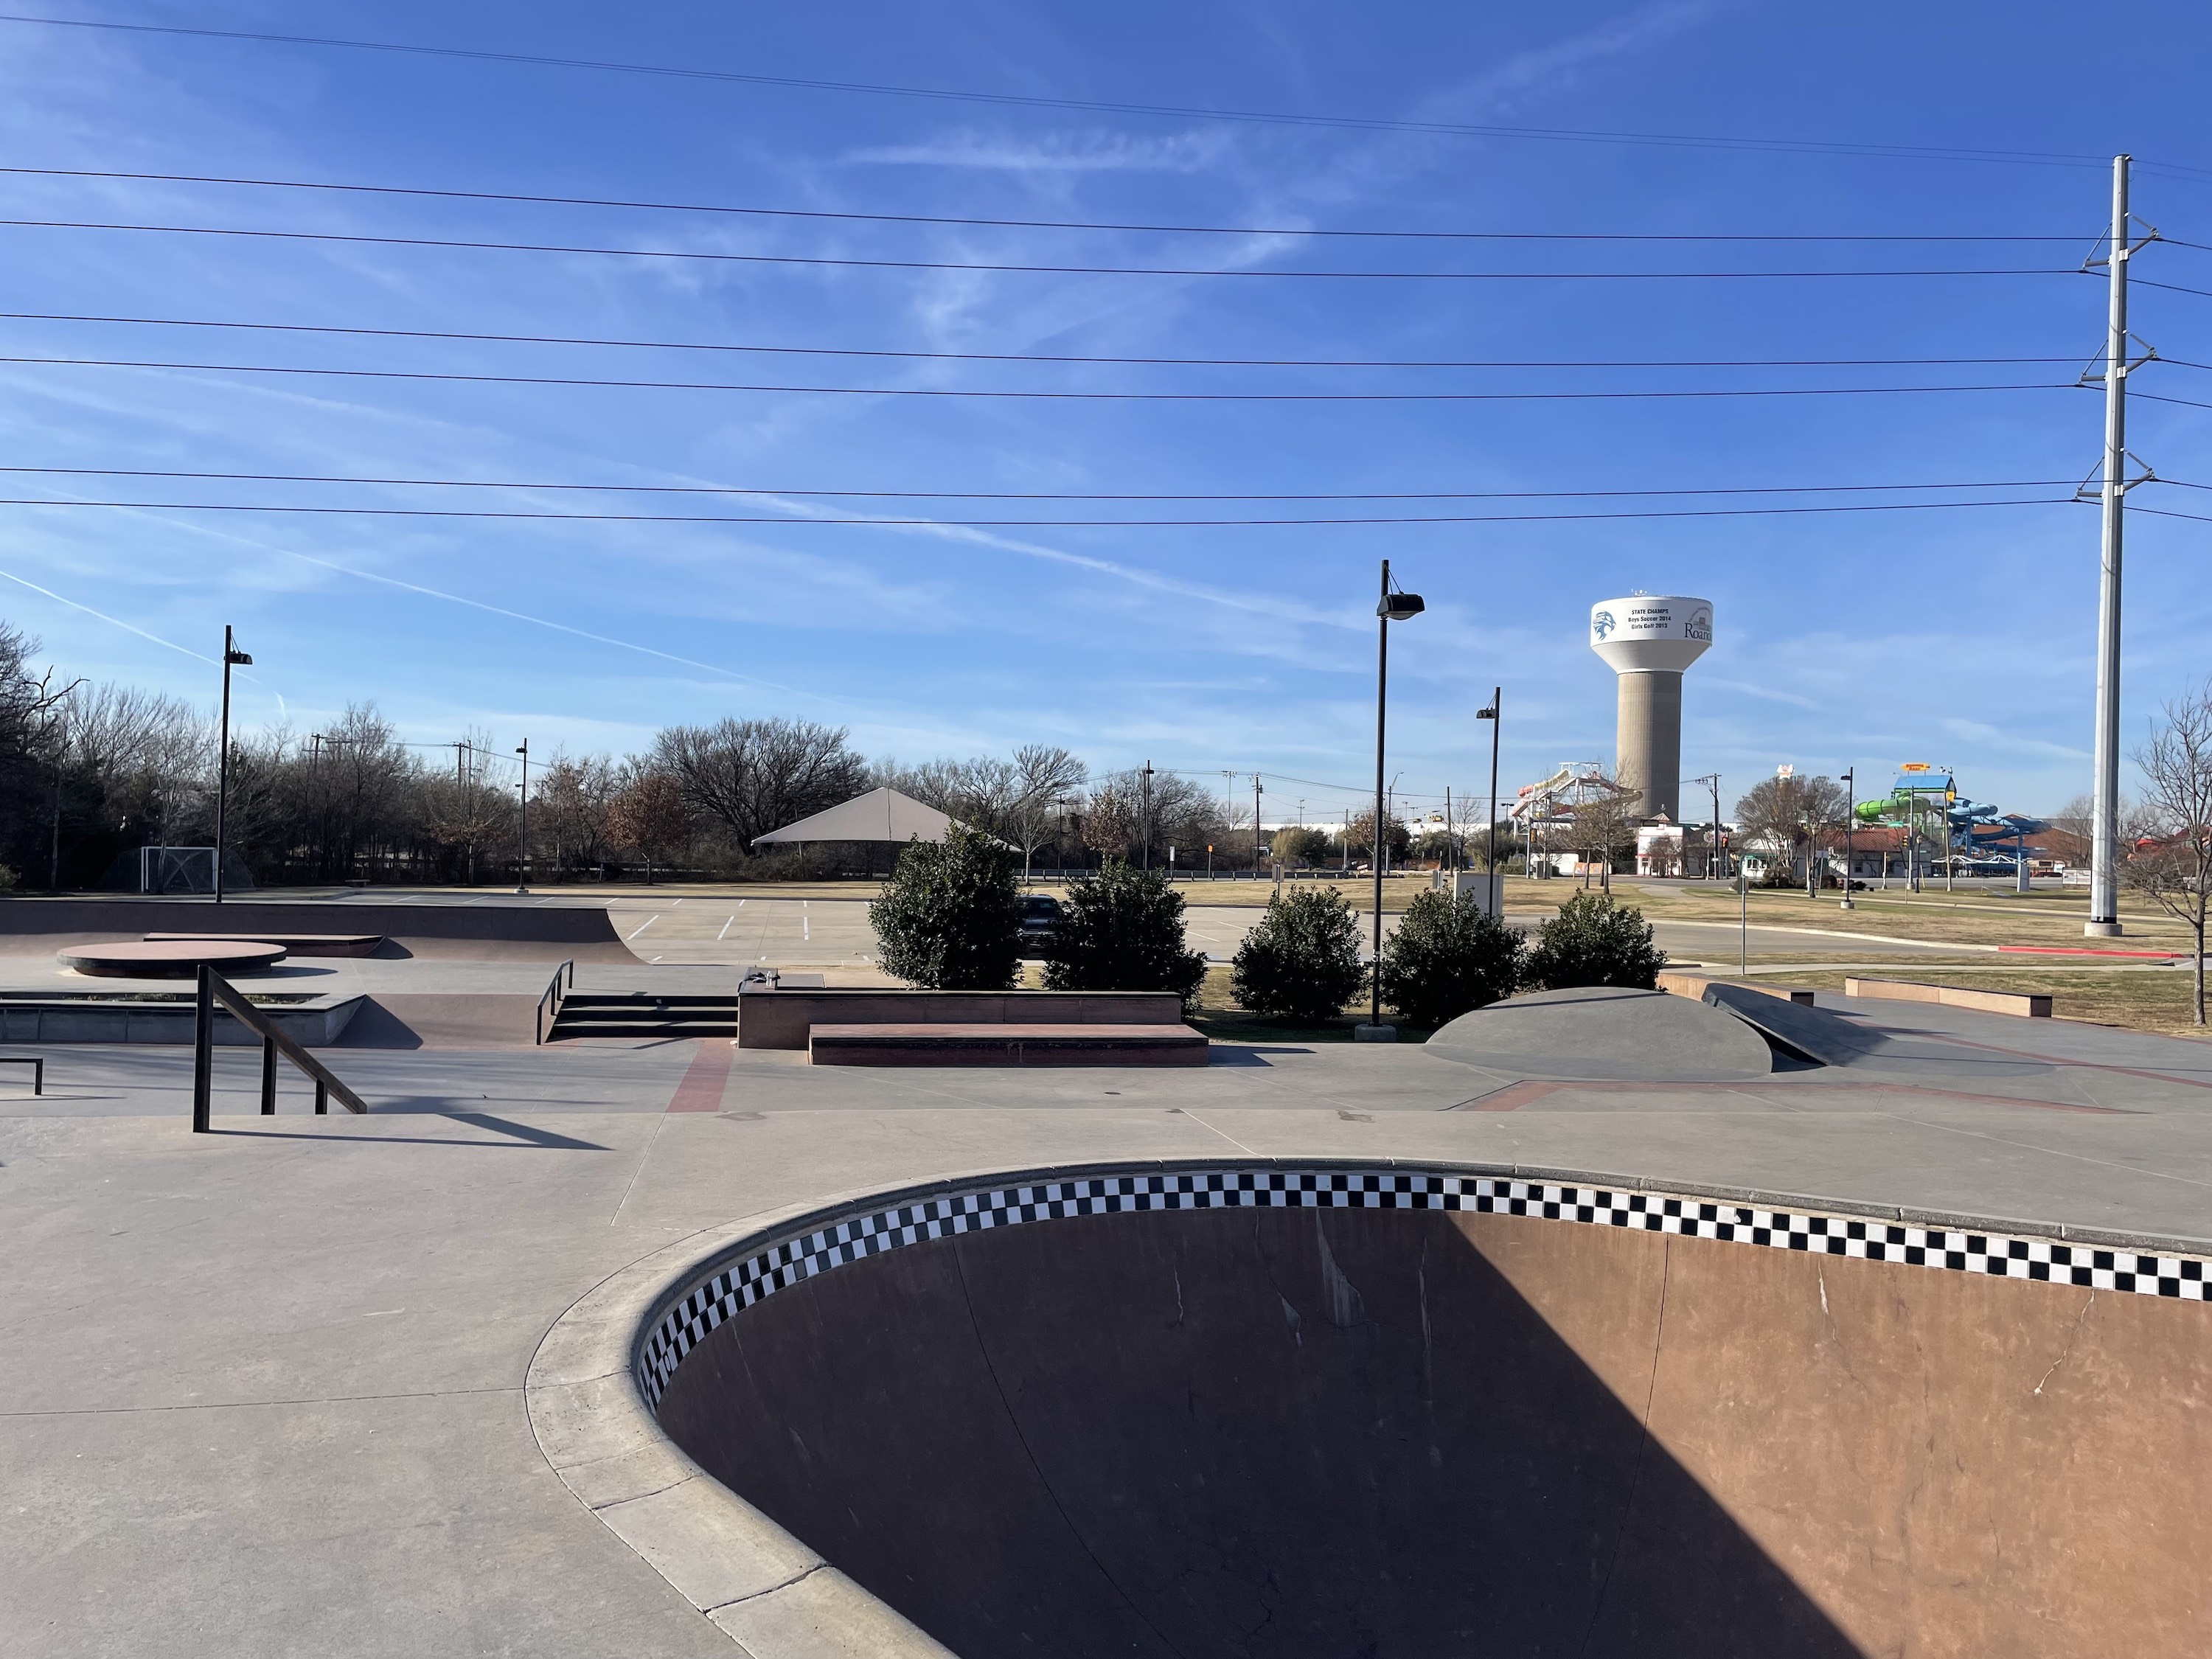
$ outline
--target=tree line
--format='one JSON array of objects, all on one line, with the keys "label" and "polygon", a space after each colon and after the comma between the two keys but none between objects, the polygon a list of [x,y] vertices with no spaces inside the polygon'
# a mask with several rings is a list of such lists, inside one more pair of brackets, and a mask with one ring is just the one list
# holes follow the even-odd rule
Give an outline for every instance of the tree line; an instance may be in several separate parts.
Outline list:
[{"label": "tree line", "polygon": [[[1249,811],[1194,777],[1146,767],[1097,773],[1066,747],[1032,743],[1007,756],[908,762],[860,755],[844,729],[797,719],[757,718],[669,726],[633,755],[532,755],[525,813],[520,756],[478,730],[438,746],[405,742],[374,703],[357,703],[319,732],[279,726],[232,731],[225,842],[260,884],[514,883],[526,865],[532,880],[556,882],[671,871],[738,878],[829,874],[887,861],[893,850],[830,847],[755,852],[756,837],[887,784],[1006,842],[1031,867],[1090,867],[1115,858],[1146,862],[1249,868],[1258,857]],[[185,700],[125,685],[68,678],[37,666],[38,641],[0,621],[0,887],[97,887],[142,847],[210,847],[216,834],[219,736],[215,718]],[[1392,822],[1393,841],[1404,852],[1405,827]]]}]

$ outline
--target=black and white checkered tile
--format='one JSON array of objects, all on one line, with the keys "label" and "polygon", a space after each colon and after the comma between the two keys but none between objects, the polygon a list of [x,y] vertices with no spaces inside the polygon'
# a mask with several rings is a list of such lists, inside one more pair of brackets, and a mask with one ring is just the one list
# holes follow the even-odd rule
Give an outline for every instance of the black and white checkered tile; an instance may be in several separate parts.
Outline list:
[{"label": "black and white checkered tile", "polygon": [[984,1186],[863,1212],[779,1240],[691,1286],[642,1342],[636,1362],[637,1382],[654,1407],[684,1357],[725,1320],[776,1291],[843,1265],[925,1241],[995,1228],[1095,1214],[1263,1206],[1457,1211],[1538,1217],[1954,1271],[2198,1301],[2212,1300],[2212,1273],[2203,1258],[2129,1252],[2040,1237],[1924,1228],[1845,1215],[1770,1210],[1660,1191],[1578,1187],[1456,1173],[1230,1166],[1174,1173],[1105,1175],[1017,1186]]}]

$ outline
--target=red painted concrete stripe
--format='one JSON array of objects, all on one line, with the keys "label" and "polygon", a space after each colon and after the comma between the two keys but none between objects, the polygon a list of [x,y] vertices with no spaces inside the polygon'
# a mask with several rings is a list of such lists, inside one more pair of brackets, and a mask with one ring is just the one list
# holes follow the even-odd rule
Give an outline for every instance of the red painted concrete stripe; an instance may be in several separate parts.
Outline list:
[{"label": "red painted concrete stripe", "polygon": [[720,1112],[734,1054],[734,1042],[725,1038],[704,1040],[665,1109],[670,1113],[700,1112]]},{"label": "red painted concrete stripe", "polygon": [[2071,947],[2043,946],[2003,944],[1996,947],[2000,952],[2162,960],[2172,958],[2178,953],[2172,951],[2155,951]]},{"label": "red painted concrete stripe", "polygon": [[1577,1086],[1567,1083],[1547,1081],[1525,1081],[1511,1085],[1451,1109],[1491,1112],[1510,1112],[1564,1089]]}]

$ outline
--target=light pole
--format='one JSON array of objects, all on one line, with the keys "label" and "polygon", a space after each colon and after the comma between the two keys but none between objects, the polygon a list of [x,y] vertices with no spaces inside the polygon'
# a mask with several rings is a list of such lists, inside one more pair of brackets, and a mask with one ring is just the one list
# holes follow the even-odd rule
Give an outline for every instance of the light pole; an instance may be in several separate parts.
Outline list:
[{"label": "light pole", "polygon": [[[1497,890],[1497,825],[1498,750],[1502,714],[1502,686],[1494,689],[1491,705],[1477,712],[1476,719],[1491,722],[1492,749],[1488,806],[1488,828],[1486,879],[1491,883],[1493,893]],[[1493,912],[1502,909],[1502,903]]]},{"label": "light pole", "polygon": [[1847,791],[1847,806],[1844,823],[1845,858],[1843,876],[1843,890],[1839,908],[1847,910],[1855,909],[1852,893],[1855,805],[1855,766],[1846,770],[1839,776]]},{"label": "light pole", "polygon": [[522,776],[520,789],[519,860],[517,894],[527,894],[528,838],[527,834],[528,781],[528,744],[526,738],[515,751],[521,758]]},{"label": "light pole", "polygon": [[226,624],[224,649],[219,757],[218,813],[213,854],[213,902],[222,904],[224,895],[223,854],[226,843],[228,770],[229,756],[228,734],[232,670],[234,665],[252,665],[253,659],[235,647],[233,627]]},{"label": "light pole", "polygon": [[1141,797],[1140,813],[1142,842],[1141,866],[1147,871],[1150,867],[1150,854],[1152,830],[1151,799],[1151,781],[1155,772],[1147,758],[1141,775]]},{"label": "light pole", "polygon": [[1395,1042],[1395,1028],[1384,1025],[1380,1019],[1380,976],[1382,926],[1382,848],[1387,838],[1385,762],[1386,736],[1388,629],[1390,623],[1409,619],[1425,609],[1419,595],[1393,591],[1389,559],[1381,561],[1380,594],[1376,612],[1378,622],[1377,731],[1376,769],[1373,902],[1370,1021],[1354,1029],[1355,1041]]}]

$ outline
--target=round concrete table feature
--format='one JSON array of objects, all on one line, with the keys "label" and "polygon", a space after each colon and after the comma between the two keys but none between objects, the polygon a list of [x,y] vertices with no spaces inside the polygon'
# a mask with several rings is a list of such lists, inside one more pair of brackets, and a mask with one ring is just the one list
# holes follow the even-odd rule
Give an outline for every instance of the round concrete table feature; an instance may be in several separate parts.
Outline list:
[{"label": "round concrete table feature", "polygon": [[202,964],[226,975],[261,970],[283,960],[287,953],[283,945],[267,942],[221,939],[201,939],[191,941],[133,941],[73,945],[57,953],[62,964],[89,976],[133,978],[190,978]]}]

